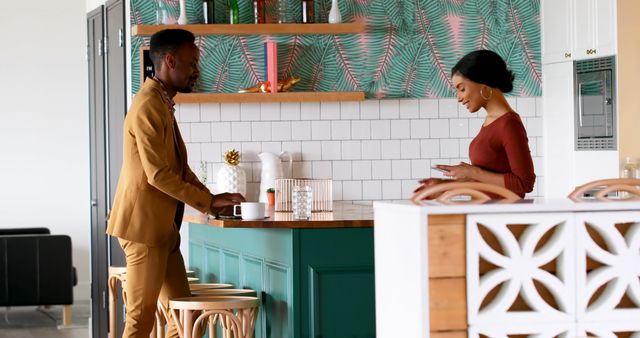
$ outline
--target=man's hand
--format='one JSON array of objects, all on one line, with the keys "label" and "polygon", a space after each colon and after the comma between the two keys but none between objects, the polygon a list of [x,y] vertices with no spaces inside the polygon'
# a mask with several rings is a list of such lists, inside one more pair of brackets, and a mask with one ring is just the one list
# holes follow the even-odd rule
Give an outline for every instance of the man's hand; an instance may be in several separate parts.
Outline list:
[{"label": "man's hand", "polygon": [[212,203],[210,208],[213,215],[223,214],[224,215],[233,215],[233,206],[241,203],[247,201],[241,194],[235,193],[222,193],[220,194],[214,194],[213,197]]}]

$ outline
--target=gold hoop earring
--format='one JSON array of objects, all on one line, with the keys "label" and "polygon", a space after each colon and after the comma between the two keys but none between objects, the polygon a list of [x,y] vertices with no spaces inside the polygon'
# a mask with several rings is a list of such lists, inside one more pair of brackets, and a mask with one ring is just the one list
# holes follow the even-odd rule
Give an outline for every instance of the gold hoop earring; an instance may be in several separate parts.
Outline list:
[{"label": "gold hoop earring", "polygon": [[483,92],[483,88],[486,86],[482,86],[484,87],[481,87],[480,92],[481,97],[486,100],[490,100],[492,96],[493,92],[493,88],[489,87],[491,91],[490,92],[490,93],[488,97],[485,97],[485,96]]}]

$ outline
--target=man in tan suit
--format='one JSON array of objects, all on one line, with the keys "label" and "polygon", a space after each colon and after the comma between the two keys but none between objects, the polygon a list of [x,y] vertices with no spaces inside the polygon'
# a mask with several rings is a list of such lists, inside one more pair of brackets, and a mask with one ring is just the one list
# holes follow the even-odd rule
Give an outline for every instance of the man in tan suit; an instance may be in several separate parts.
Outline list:
[{"label": "man in tan suit", "polygon": [[[156,304],[159,296],[166,307],[170,298],[190,296],[184,263],[179,248],[179,226],[182,220],[185,203],[204,213],[216,214],[227,208],[244,200],[243,195],[227,193],[214,195],[201,183],[187,165],[187,152],[174,117],[174,103],[172,99],[178,92],[190,92],[199,75],[198,65],[199,53],[193,34],[185,30],[171,29],[158,32],[151,37],[150,52],[156,75],[153,79],[148,78],[134,100],[124,122],[123,164],[106,233],[118,237],[125,254],[127,267],[126,300],[126,321],[123,337],[148,338],[154,324]],[[166,337],[178,337],[175,326],[171,324]]]}]

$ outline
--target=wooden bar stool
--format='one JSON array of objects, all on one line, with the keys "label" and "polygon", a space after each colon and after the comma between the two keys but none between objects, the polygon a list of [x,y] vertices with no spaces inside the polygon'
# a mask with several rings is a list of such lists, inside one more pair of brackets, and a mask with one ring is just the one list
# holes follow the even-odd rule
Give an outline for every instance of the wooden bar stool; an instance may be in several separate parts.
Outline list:
[{"label": "wooden bar stool", "polygon": [[189,284],[190,289],[191,291],[205,289],[229,289],[233,287],[234,286],[230,284],[220,283],[196,283],[192,284]]},{"label": "wooden bar stool", "polygon": [[220,323],[225,338],[253,338],[259,303],[258,298],[254,297],[226,296],[204,296],[200,297],[190,297],[173,299],[169,301],[169,318],[174,321],[181,338],[196,338],[201,330],[200,326],[207,325],[209,330],[209,337],[215,337],[216,323]]},{"label": "wooden bar stool", "polygon": [[[433,199],[444,204],[481,204],[489,201],[493,199],[497,199],[497,203],[510,203],[522,199],[513,192],[505,188],[490,184],[477,182],[449,182],[447,183],[441,183],[421,190],[417,192],[411,197],[411,201],[415,204],[420,205],[424,204],[423,200],[431,196],[435,196]],[[468,197],[465,199],[455,199],[460,197]]]},{"label": "wooden bar stool", "polygon": [[[236,289],[214,288],[196,288],[196,290],[191,290],[192,296],[196,297],[199,296],[237,296],[256,297],[256,291],[249,289]],[[164,338],[165,334],[165,327],[169,318],[168,311],[164,306],[160,300],[157,301],[156,321],[152,337],[160,338]],[[223,287],[230,286],[230,284],[208,284],[217,287]]]},{"label": "wooden bar stool", "polygon": [[[617,178],[613,179],[605,179],[593,181],[577,187],[570,193],[568,197],[575,202],[582,202],[595,199],[599,201],[636,201],[640,200],[640,179],[630,179]],[[585,194],[589,194],[593,193],[593,198],[585,198]],[[621,193],[617,195],[612,193]]]},{"label": "wooden bar stool", "polygon": [[108,310],[109,312],[109,338],[115,338],[117,327],[117,318],[115,309],[117,305],[117,286],[118,280],[121,284],[123,300],[126,300],[126,295],[124,290],[124,286],[126,282],[126,267],[109,266],[108,271],[109,306]]}]

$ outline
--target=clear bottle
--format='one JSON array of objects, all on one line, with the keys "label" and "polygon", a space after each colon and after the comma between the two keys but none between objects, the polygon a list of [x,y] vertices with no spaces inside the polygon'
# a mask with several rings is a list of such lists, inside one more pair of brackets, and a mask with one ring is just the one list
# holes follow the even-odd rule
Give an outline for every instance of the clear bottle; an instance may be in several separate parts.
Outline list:
[{"label": "clear bottle", "polygon": [[229,23],[232,24],[238,24],[239,22],[239,11],[238,4],[237,0],[228,0],[229,14]]},{"label": "clear bottle", "polygon": [[636,160],[629,156],[625,157],[624,163],[621,170],[620,177],[621,178],[638,178],[637,173],[638,175],[638,168]]},{"label": "clear bottle", "polygon": [[290,0],[277,0],[277,12],[278,22],[279,24],[290,23],[289,14],[289,10],[288,1]]}]

